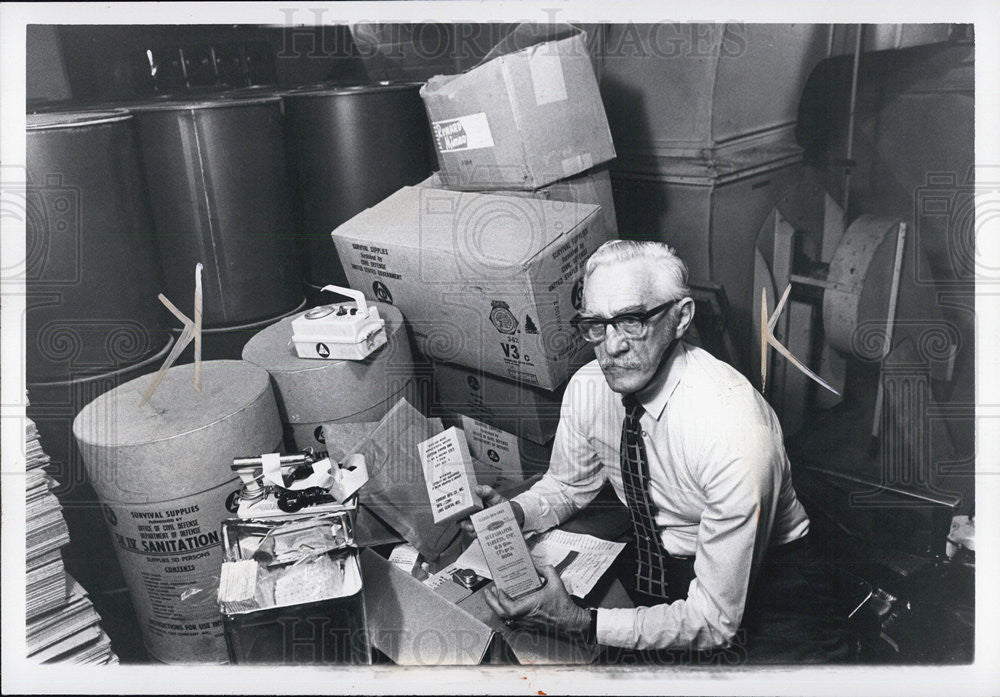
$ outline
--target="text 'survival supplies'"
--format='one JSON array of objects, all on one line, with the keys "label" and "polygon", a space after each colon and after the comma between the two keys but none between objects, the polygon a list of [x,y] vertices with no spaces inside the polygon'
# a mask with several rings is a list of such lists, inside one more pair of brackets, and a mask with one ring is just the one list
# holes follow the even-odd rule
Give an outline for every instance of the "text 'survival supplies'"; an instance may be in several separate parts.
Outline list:
[{"label": "text 'survival supplies'", "polygon": [[592,349],[570,323],[581,307],[582,278],[586,260],[610,237],[599,206],[583,204],[568,206],[562,202],[414,187],[406,187],[338,227],[331,234],[351,287],[396,305],[407,318],[420,351],[432,359],[462,365],[550,391],[560,387],[579,363],[581,354],[591,355]]},{"label": "text 'survival supplies'", "polygon": [[541,587],[542,581],[537,572],[523,535],[518,525],[509,501],[505,501],[472,515],[471,520],[482,548],[484,556],[496,586],[511,598],[517,598],[530,593]]}]

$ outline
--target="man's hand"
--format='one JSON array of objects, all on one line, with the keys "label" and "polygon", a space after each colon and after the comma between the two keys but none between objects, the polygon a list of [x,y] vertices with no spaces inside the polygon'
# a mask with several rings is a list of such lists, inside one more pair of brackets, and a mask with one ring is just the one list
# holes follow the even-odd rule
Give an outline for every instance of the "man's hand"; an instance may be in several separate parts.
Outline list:
[{"label": "man's hand", "polygon": [[591,621],[589,611],[577,605],[571,598],[554,567],[546,566],[540,569],[547,582],[544,587],[529,595],[516,600],[512,599],[495,586],[491,586],[485,595],[486,602],[497,615],[505,620],[514,619],[513,625],[519,628],[535,631],[552,628],[576,638],[586,635]]},{"label": "man's hand", "polygon": [[[497,492],[492,487],[485,485],[477,485],[473,492],[482,499],[484,508],[488,508],[508,500]],[[515,502],[511,502],[512,509],[520,529],[524,524],[524,514],[519,504]],[[473,526],[470,520],[466,519],[459,522],[460,527],[475,538],[476,534]]]}]

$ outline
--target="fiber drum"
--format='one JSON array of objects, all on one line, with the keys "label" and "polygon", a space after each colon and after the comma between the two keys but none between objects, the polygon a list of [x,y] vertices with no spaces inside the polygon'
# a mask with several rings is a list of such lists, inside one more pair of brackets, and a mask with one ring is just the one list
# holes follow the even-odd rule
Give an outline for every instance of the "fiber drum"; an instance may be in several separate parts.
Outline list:
[{"label": "fiber drum", "polygon": [[374,303],[386,323],[387,344],[362,360],[324,360],[299,358],[291,344],[294,315],[268,327],[252,338],[243,349],[243,360],[260,367],[270,373],[282,420],[291,433],[296,448],[312,447],[324,449],[325,441],[321,426],[332,422],[345,426],[339,429],[335,426],[331,433],[343,432],[346,438],[353,432],[347,424],[379,421],[406,391],[414,376],[412,353],[402,314],[393,305],[378,302]]},{"label": "fiber drum", "polygon": [[240,485],[230,468],[234,456],[280,451],[281,425],[267,372],[239,361],[210,361],[202,364],[202,390],[194,389],[194,365],[176,366],[170,369],[146,405],[139,407],[139,401],[156,376],[146,375],[110,391],[87,405],[75,419],[73,430],[92,484],[99,495],[140,623],[144,641],[152,656],[167,663],[223,663],[227,656],[216,592],[223,553],[220,535],[221,522],[229,516],[224,504],[228,494]]}]

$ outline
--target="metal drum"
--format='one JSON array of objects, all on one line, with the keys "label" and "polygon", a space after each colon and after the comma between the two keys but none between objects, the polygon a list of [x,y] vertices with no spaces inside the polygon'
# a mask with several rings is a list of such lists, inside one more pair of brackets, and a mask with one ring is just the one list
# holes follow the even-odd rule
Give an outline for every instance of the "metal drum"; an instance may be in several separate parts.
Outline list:
[{"label": "metal drum", "polygon": [[25,275],[27,296],[26,337],[27,378],[29,382],[57,381],[114,370],[139,362],[161,348],[168,339],[165,312],[156,298],[161,289],[154,255],[151,217],[143,198],[137,150],[130,115],[123,110],[35,114],[26,117],[27,179],[24,194],[24,214],[27,230]]},{"label": "metal drum", "polygon": [[[28,403],[26,411],[37,427],[42,448],[52,458],[47,470],[58,483],[54,491],[62,506],[72,543],[63,548],[62,556],[68,572],[87,589],[95,603],[102,604],[102,595],[125,588],[125,582],[104,524],[104,516],[92,483],[85,470],[81,456],[72,432],[73,421],[83,407],[101,395],[136,378],[157,371],[173,346],[173,339],[168,339],[159,352],[136,364],[114,371],[59,381],[27,383]],[[113,641],[118,639],[109,628]]]},{"label": "metal drum", "polygon": [[287,176],[279,97],[263,97],[252,99],[221,99],[132,106],[152,211],[165,293],[181,311],[192,312],[195,264],[203,262],[204,326],[209,327],[250,322],[290,311],[301,300],[299,265],[294,239],[290,193]]},{"label": "metal drum", "polygon": [[308,258],[308,281],[320,285],[331,283],[347,285],[330,234],[333,229],[363,210],[377,203],[402,187],[415,184],[430,175],[434,162],[426,113],[419,93],[420,83],[380,83],[368,86],[309,88],[290,91],[283,94],[289,154],[297,176],[299,215],[299,234]]}]

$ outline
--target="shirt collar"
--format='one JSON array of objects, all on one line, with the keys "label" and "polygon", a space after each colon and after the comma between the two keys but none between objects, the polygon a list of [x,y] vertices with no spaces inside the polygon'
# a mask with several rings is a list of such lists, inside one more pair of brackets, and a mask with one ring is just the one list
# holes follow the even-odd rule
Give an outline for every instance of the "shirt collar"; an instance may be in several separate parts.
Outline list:
[{"label": "shirt collar", "polygon": [[679,383],[684,364],[685,366],[688,349],[684,341],[679,341],[664,367],[665,372],[659,388],[638,398],[646,413],[656,420],[660,418],[665,408],[667,401]]}]

